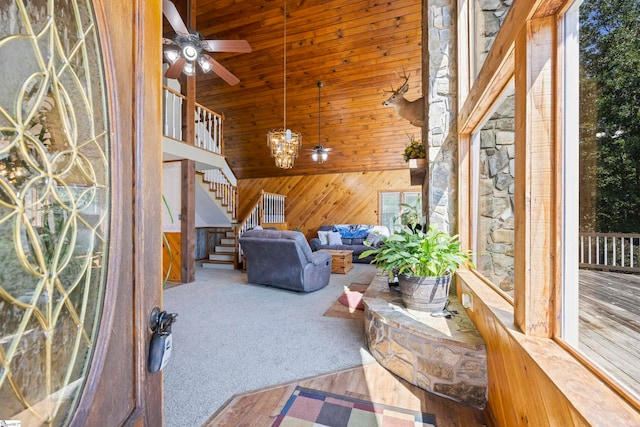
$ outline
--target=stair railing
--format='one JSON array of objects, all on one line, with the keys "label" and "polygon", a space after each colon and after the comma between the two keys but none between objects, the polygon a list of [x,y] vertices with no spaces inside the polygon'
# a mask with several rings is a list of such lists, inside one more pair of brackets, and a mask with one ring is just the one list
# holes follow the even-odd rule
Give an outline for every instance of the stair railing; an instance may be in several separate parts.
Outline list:
[{"label": "stair railing", "polygon": [[244,263],[243,252],[238,238],[246,231],[254,228],[258,226],[269,226],[275,224],[285,224],[285,200],[286,196],[278,194],[266,192],[262,190],[257,200],[247,215],[239,223],[235,230],[236,240],[236,246],[238,255],[237,260]]},{"label": "stair railing", "polygon": [[215,196],[226,209],[231,216],[233,223],[237,217],[237,200],[238,196],[237,192],[237,188],[226,175],[222,169],[212,169],[210,170],[205,170],[204,173],[203,181],[208,184],[209,190],[213,192]]}]

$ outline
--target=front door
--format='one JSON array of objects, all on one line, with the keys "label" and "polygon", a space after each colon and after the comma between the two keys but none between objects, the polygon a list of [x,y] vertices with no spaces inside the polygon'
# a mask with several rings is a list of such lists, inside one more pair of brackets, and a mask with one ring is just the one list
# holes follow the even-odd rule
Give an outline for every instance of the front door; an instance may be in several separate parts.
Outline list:
[{"label": "front door", "polygon": [[147,356],[150,337],[149,316],[154,306],[161,306],[161,138],[160,131],[161,13],[160,0],[0,0],[0,421],[13,420],[9,425],[35,426],[162,425],[162,375],[147,371]]}]

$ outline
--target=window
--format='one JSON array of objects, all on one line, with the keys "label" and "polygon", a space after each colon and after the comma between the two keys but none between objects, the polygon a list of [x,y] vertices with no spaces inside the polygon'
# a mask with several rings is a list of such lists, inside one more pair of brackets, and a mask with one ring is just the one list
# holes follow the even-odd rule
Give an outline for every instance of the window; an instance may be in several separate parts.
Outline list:
[{"label": "window", "polygon": [[577,1],[564,16],[564,37],[565,41],[564,82],[565,93],[564,146],[565,171],[564,182],[564,257],[562,338],[636,396],[640,396],[640,379],[636,368],[640,363],[637,344],[640,340],[640,306],[635,302],[640,288],[640,159],[640,121],[636,113],[640,110],[640,50],[637,41],[640,36],[640,4],[635,0],[616,1],[614,8],[609,2],[593,0]]},{"label": "window", "polygon": [[473,2],[474,14],[474,23],[473,27],[474,33],[472,40],[474,42],[473,63],[473,76],[476,76],[484,63],[488,53],[494,42],[498,32],[504,21],[511,6],[512,1],[486,0],[476,0]]},{"label": "window", "polygon": [[496,109],[472,136],[473,176],[473,195],[474,211],[473,246],[475,258],[474,263],[478,272],[492,284],[511,298],[513,297],[514,268],[514,217],[515,139],[515,126],[514,86],[510,84],[498,103]]},{"label": "window", "polygon": [[387,226],[392,233],[400,223],[399,219],[403,209],[402,204],[407,204],[414,207],[418,202],[419,211],[422,211],[421,196],[419,192],[379,192],[380,210],[380,225]]}]

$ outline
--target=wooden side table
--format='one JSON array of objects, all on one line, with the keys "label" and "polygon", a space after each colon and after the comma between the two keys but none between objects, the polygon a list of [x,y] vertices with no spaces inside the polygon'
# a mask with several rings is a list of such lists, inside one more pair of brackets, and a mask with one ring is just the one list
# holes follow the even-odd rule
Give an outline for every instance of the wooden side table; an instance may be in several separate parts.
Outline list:
[{"label": "wooden side table", "polygon": [[331,273],[344,274],[353,269],[352,258],[353,250],[333,250],[323,249],[322,251],[330,253],[332,258],[332,264]]}]

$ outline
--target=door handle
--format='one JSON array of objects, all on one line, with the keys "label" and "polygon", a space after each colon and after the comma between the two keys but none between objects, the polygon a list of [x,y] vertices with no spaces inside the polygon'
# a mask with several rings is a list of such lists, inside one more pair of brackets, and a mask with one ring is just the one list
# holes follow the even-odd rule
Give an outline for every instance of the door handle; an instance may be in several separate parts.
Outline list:
[{"label": "door handle", "polygon": [[172,349],[172,343],[171,326],[176,321],[177,313],[168,313],[165,311],[160,311],[159,307],[154,307],[151,313],[149,321],[149,326],[152,332],[153,332],[149,348],[148,369],[151,372],[158,372],[164,368],[170,358]]}]

